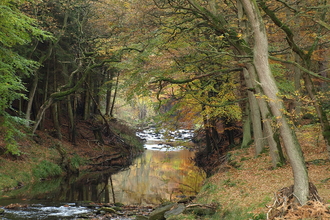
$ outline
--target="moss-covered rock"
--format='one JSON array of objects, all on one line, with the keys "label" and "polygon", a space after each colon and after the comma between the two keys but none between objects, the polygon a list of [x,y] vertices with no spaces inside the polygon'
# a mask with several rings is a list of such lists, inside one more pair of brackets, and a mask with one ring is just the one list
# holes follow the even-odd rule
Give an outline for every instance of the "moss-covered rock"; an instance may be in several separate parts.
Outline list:
[{"label": "moss-covered rock", "polygon": [[165,217],[164,216],[165,212],[169,211],[175,204],[176,203],[169,203],[171,204],[166,204],[162,205],[157,208],[152,212],[151,212],[149,216],[149,220],[165,220]]},{"label": "moss-covered rock", "polygon": [[98,209],[98,212],[102,213],[100,212],[113,213],[118,214],[116,210],[112,208],[108,207],[102,207]]}]

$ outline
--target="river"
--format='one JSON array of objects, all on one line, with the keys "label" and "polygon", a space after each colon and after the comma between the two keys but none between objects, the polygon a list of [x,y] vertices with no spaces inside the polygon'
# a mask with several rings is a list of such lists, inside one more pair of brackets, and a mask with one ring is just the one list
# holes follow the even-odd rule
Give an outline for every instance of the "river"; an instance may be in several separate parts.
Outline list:
[{"label": "river", "polygon": [[[12,204],[28,205],[30,206],[16,209],[5,209],[5,214],[0,217],[6,219],[73,219],[83,213],[91,212],[93,208],[88,208],[80,204],[81,201],[91,201],[101,203],[120,203],[132,205],[145,206],[149,205],[153,206],[166,201],[174,201],[188,196],[195,195],[199,190],[204,177],[200,170],[193,165],[191,159],[195,154],[184,147],[173,147],[164,143],[164,136],[163,132],[157,133],[152,129],[137,133],[140,137],[146,139],[145,147],[146,151],[140,156],[134,160],[131,166],[117,173],[96,173],[85,178],[70,178],[45,181],[0,195],[0,207]],[[180,130],[173,134],[165,142],[172,144],[184,142],[191,138],[191,132],[187,130]]]}]

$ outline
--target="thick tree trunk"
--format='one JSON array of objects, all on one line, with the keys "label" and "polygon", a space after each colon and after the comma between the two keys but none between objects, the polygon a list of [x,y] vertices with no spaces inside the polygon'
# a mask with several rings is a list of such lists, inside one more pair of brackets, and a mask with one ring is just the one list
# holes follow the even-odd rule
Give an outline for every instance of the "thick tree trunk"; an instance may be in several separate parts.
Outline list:
[{"label": "thick tree trunk", "polygon": [[307,202],[309,193],[309,182],[307,170],[301,148],[297,140],[295,133],[290,126],[287,121],[284,114],[282,112],[284,109],[282,100],[277,97],[278,89],[270,69],[268,58],[268,42],[265,29],[261,15],[255,0],[241,0],[243,6],[251,25],[254,35],[254,64],[263,90],[268,99],[271,111],[275,117],[280,130],[280,134],[284,144],[293,170],[294,180],[294,196],[302,206]]},{"label": "thick tree trunk", "polygon": [[[275,137],[275,136],[272,125],[271,124],[272,119],[271,118],[272,115],[269,111],[267,104],[265,100],[261,98],[260,98],[258,99],[257,100],[263,122],[264,134],[264,138],[267,139],[268,144],[270,149],[270,155],[272,159],[272,164],[274,168],[281,165],[285,163],[285,159],[283,155],[282,149],[280,144]],[[256,94],[263,94],[260,88],[256,83],[257,82],[257,78],[254,66],[251,64],[247,64],[248,68],[249,77],[252,84],[252,88],[255,90]]]},{"label": "thick tree trunk", "polygon": [[[253,129],[253,133],[255,148],[255,156],[257,156],[261,153],[265,146],[264,138],[262,128],[261,117],[257,100],[252,91],[248,91],[248,97],[250,105],[252,125]],[[254,87],[251,81],[250,75],[247,69],[243,68],[243,73],[247,87],[253,90],[255,88]]]},{"label": "thick tree trunk", "polygon": [[[294,35],[291,29],[284,23],[276,17],[275,13],[268,8],[265,4],[265,2],[260,1],[260,5],[266,13],[273,21],[273,22],[285,32],[288,44],[292,49],[301,59],[307,69],[310,69],[311,60],[311,56],[309,54],[305,54],[304,50],[297,45],[294,40]],[[323,107],[323,103],[318,101],[315,97],[315,93],[314,86],[310,79],[310,75],[305,74],[303,76],[306,88],[311,99],[316,102],[314,106],[315,106],[319,119],[321,123],[322,130],[322,134],[326,143],[328,153],[328,157],[330,157],[330,129],[329,122]],[[325,7],[322,15],[322,19],[324,19],[328,8]]]}]

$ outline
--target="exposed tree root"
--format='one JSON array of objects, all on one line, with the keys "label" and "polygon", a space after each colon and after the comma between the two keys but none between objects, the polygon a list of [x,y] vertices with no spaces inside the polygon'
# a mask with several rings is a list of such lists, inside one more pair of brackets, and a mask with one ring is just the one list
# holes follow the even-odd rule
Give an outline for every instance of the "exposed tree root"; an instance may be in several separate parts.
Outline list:
[{"label": "exposed tree root", "polygon": [[267,207],[270,209],[267,213],[267,220],[283,220],[288,219],[292,220],[305,219],[330,219],[330,211],[328,206],[322,202],[319,196],[316,188],[313,183],[309,183],[310,196],[308,201],[305,205],[301,206],[296,200],[295,196],[293,192],[293,186],[283,188],[277,192],[273,195],[275,196],[273,205]]}]

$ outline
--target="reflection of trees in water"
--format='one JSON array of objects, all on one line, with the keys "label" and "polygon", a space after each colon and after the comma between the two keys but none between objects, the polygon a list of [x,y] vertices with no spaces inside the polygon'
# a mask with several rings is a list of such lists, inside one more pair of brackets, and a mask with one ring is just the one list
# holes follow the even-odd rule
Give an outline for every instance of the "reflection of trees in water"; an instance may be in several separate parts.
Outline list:
[{"label": "reflection of trees in water", "polygon": [[193,156],[192,152],[182,150],[173,152],[147,151],[140,157],[136,159],[130,169],[111,175],[108,173],[95,173],[76,182],[67,179],[65,184],[61,186],[62,195],[64,194],[67,201],[89,201],[110,203],[119,202],[126,204],[158,204],[167,200],[172,200],[181,195],[193,195],[199,191],[200,184],[204,177],[194,165],[190,162],[189,158]]},{"label": "reflection of trees in water", "polygon": [[192,153],[188,151],[165,152],[155,151],[148,151],[135,161],[135,163],[131,167],[131,169],[118,174],[114,178],[114,185],[116,193],[116,199],[120,202],[127,204],[158,204],[166,200],[171,200],[178,195],[192,195],[199,191],[200,184],[204,178],[196,167],[195,168],[189,159],[192,155]]},{"label": "reflection of trees in water", "polygon": [[115,174],[107,173],[93,173],[78,178],[73,176],[62,180],[58,179],[52,182],[48,181],[41,182],[33,187],[29,187],[28,191],[34,194],[34,197],[39,199],[46,198],[53,201],[89,201],[110,203],[119,202],[126,204],[158,204],[166,200],[172,200],[180,195],[192,195],[199,191],[200,184],[205,177],[199,171],[188,159],[193,156],[191,152],[185,151],[168,152],[150,151],[146,151],[142,156],[136,159],[130,169]]}]

